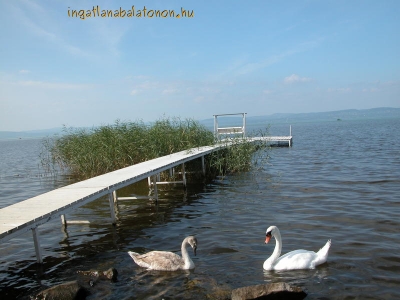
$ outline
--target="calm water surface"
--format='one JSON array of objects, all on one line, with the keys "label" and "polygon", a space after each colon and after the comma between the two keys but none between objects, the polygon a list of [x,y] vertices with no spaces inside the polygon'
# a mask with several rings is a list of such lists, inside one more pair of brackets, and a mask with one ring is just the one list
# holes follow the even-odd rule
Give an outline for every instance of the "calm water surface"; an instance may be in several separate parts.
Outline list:
[{"label": "calm water surface", "polygon": [[[117,268],[119,275],[117,283],[100,283],[91,299],[207,299],[222,299],[230,294],[231,289],[247,285],[284,281],[302,287],[308,294],[307,299],[396,299],[400,297],[400,120],[370,120],[292,124],[294,143],[293,148],[274,148],[269,151],[270,158],[262,170],[232,176],[206,184],[191,181],[186,192],[180,187],[162,187],[158,205],[148,200],[133,200],[120,202],[117,227],[108,225],[109,212],[108,199],[102,198],[76,210],[67,218],[92,221],[90,225],[72,225],[64,232],[57,219],[39,228],[44,256],[44,266],[37,266],[31,234],[25,234],[0,245],[0,299],[21,299],[42,288],[75,279],[77,270]],[[45,176],[39,166],[40,140],[17,140],[13,141],[0,141],[0,208],[72,182],[68,178]],[[283,253],[300,248],[317,251],[331,238],[332,244],[328,262],[314,270],[275,272],[263,272],[262,265],[273,251],[274,242],[264,245],[265,231],[271,224],[280,227],[283,241]],[[186,272],[163,272],[147,271],[136,266],[126,252],[131,251],[169,250],[179,253],[183,237],[195,233],[199,242],[197,256],[193,258],[196,265],[195,270]],[[145,181],[118,191],[120,196],[149,194]],[[288,135],[288,124],[271,126],[270,132],[274,135]]]}]

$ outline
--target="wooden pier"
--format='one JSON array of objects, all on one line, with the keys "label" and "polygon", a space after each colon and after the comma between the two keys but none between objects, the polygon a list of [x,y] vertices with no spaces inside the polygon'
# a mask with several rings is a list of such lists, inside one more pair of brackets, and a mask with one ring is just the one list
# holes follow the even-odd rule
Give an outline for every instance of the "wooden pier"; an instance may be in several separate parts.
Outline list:
[{"label": "wooden pier", "polygon": [[256,138],[257,140],[261,140],[265,141],[272,146],[286,146],[291,147],[293,143],[293,138],[290,134],[290,136],[276,136],[260,137]]},{"label": "wooden pier", "polygon": [[217,146],[203,147],[179,152],[134,165],[57,189],[0,209],[0,241],[4,242],[28,231],[32,231],[37,258],[38,262],[42,263],[42,257],[38,234],[37,227],[55,218],[62,217],[62,221],[65,222],[65,214],[79,207],[103,196],[109,195],[109,201],[112,224],[116,219],[114,206],[117,199],[115,192],[119,189],[152,176],[155,183],[157,174],[185,163],[194,159],[201,158],[204,166],[204,156],[224,146],[219,144]]},{"label": "wooden pier", "polygon": [[[204,173],[205,169],[204,159],[206,155],[225,147],[229,146],[229,143],[220,143],[213,146],[194,148],[144,162],[98,176],[63,187],[37,196],[0,209],[0,242],[4,243],[17,236],[30,231],[32,231],[37,260],[39,263],[43,263],[39,235],[37,230],[38,226],[60,217],[63,225],[68,223],[64,215],[77,208],[103,196],[108,196],[111,216],[111,221],[114,225],[116,220],[115,206],[118,200],[116,193],[117,190],[149,177],[149,184],[153,184],[155,196],[157,198],[157,180],[160,173],[181,165],[183,179],[181,183],[186,184],[184,166],[186,162],[196,159],[201,159]],[[292,136],[283,138],[273,137],[248,138],[254,140],[259,140],[274,141],[283,140],[288,142],[291,146]],[[79,224],[86,221],[78,221]]]},{"label": "wooden pier", "polygon": [[[246,113],[232,113],[230,114],[224,114],[214,115],[214,135],[217,140],[220,140],[221,138],[225,138],[231,135],[240,136],[245,139],[246,133]],[[289,136],[278,136],[258,137],[254,139],[256,139],[265,141],[269,144],[273,146],[287,146],[291,147],[293,142],[291,124],[289,130]],[[241,116],[242,120],[241,126],[219,127],[218,117],[226,117],[229,116]]]}]

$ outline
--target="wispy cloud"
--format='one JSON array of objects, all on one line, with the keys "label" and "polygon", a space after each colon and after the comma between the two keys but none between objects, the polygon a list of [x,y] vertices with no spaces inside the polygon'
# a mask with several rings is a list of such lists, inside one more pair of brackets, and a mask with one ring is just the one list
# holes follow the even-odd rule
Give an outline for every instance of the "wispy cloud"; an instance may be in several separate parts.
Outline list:
[{"label": "wispy cloud", "polygon": [[132,89],[134,90],[131,90],[130,95],[132,95],[133,96],[138,94],[139,92],[140,91],[136,89]]},{"label": "wispy cloud", "polygon": [[64,39],[58,21],[53,15],[57,15],[47,7],[46,8],[33,0],[24,0],[22,1],[14,1],[9,5],[10,11],[14,14],[14,18],[19,21],[22,25],[26,27],[27,31],[30,32],[36,36],[54,44],[71,54],[87,57],[93,56],[93,54],[86,52],[79,47],[70,43]]},{"label": "wispy cloud", "polygon": [[268,89],[264,90],[263,89],[263,94],[267,94],[266,95],[273,93],[273,91]]},{"label": "wispy cloud", "polygon": [[170,94],[174,94],[178,92],[178,89],[174,88],[166,88],[168,89],[164,89],[162,92],[162,94],[166,95]]},{"label": "wispy cloud", "polygon": [[352,91],[352,89],[350,88],[328,88],[328,90],[327,91],[331,93],[333,92],[340,93],[347,93]]},{"label": "wispy cloud", "polygon": [[25,69],[19,71],[20,74],[27,74],[31,72],[28,70],[23,70]]},{"label": "wispy cloud", "polygon": [[146,76],[134,76],[134,78],[136,82],[130,83],[131,87],[132,85],[130,95],[133,96],[149,91],[155,91],[161,93],[162,93],[162,91],[166,89],[165,85],[161,84],[157,81],[155,81],[150,79]]},{"label": "wispy cloud", "polygon": [[91,32],[101,44],[103,49],[107,51],[107,55],[111,55],[115,57],[119,57],[121,53],[119,49],[120,43],[123,38],[128,31],[130,27],[122,25],[114,20],[102,20],[102,22],[94,22],[90,23],[91,27]]},{"label": "wispy cloud", "polygon": [[165,80],[161,81],[147,76],[138,75],[140,76],[131,76],[132,79],[129,84],[131,89],[130,95],[134,96],[140,94],[146,93],[150,93],[161,95],[169,95],[176,94],[184,92],[192,92],[193,88],[196,90],[200,89],[193,86],[191,83],[184,80],[174,81]]},{"label": "wispy cloud", "polygon": [[132,77],[135,79],[140,80],[144,80],[149,79],[149,76],[145,75],[137,75]]},{"label": "wispy cloud", "polygon": [[312,80],[311,78],[305,77],[300,77],[300,76],[296,74],[293,74],[289,76],[284,78],[284,83],[286,84],[290,84],[300,82],[308,82]]},{"label": "wispy cloud", "polygon": [[300,43],[291,48],[281,53],[269,56],[262,60],[256,62],[250,63],[245,63],[241,65],[234,70],[234,74],[239,75],[245,75],[267,67],[274,64],[278,63],[286,58],[294,55],[298,53],[304,52],[318,46],[323,40],[322,38],[318,38],[318,39],[311,41]]},{"label": "wispy cloud", "polygon": [[94,88],[94,85],[88,84],[83,84],[67,83],[59,82],[37,81],[32,80],[12,81],[8,81],[0,80],[0,84],[4,84],[16,86],[27,87],[39,88],[46,89],[62,89],[60,90],[67,89],[85,89]]},{"label": "wispy cloud", "polygon": [[159,89],[160,87],[160,83],[157,81],[149,80],[147,80],[137,85],[137,88],[140,90],[144,90]]},{"label": "wispy cloud", "polygon": [[[41,1],[29,0],[22,0],[20,1],[13,1],[8,3],[8,7],[16,20],[25,27],[28,32],[45,41],[52,44],[71,55],[86,58],[84,59],[97,60],[103,59],[106,55],[108,59],[120,56],[119,44],[129,27],[113,20],[102,20],[102,22],[91,22],[87,21],[86,32],[80,31],[73,35],[75,38],[71,39],[70,34],[73,24],[69,24],[67,29],[62,21],[61,24],[58,19],[59,11],[52,11],[51,6],[42,5]],[[85,47],[75,41],[81,40],[80,36],[91,39],[92,43],[85,43]]]},{"label": "wispy cloud", "polygon": [[374,93],[380,91],[380,89],[376,88],[366,88],[362,89],[362,92],[367,93]]}]

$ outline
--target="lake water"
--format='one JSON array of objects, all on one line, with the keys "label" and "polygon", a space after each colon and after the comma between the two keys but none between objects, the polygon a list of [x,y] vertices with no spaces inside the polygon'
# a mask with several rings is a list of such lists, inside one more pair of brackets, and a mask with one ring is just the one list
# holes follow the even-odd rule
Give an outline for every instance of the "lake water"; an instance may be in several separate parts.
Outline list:
[{"label": "lake water", "polygon": [[[39,227],[45,263],[37,266],[31,233],[27,233],[0,245],[0,299],[22,299],[42,288],[76,279],[76,271],[114,267],[119,271],[118,282],[100,282],[89,299],[223,299],[230,296],[230,290],[242,286],[284,281],[302,288],[308,293],[307,299],[399,299],[400,292],[400,120],[370,120],[300,123],[292,124],[293,148],[280,147],[269,150],[269,159],[261,170],[231,176],[205,184],[201,182],[190,182],[186,191],[179,186],[162,186],[158,205],[148,200],[132,200],[120,202],[117,226],[108,225],[109,212],[108,199],[101,198],[76,210],[66,218],[77,220],[90,220],[91,225],[71,225],[64,232],[58,219]],[[73,182],[68,176],[53,177],[44,174],[39,165],[40,140],[0,141],[0,208]],[[297,249],[319,250],[329,239],[333,239],[328,262],[312,270],[273,272],[264,272],[262,266],[273,250],[275,242],[264,244],[266,229],[271,225],[279,226],[282,235],[283,245],[282,253]],[[195,233],[199,241],[196,257],[189,251],[196,265],[194,271],[169,273],[143,270],[134,264],[127,251],[145,252],[152,250],[167,250],[180,253],[180,245],[184,237]],[[119,191],[119,196],[148,195],[147,182],[140,182]],[[269,131],[273,135],[288,135],[289,124],[274,124]]]}]

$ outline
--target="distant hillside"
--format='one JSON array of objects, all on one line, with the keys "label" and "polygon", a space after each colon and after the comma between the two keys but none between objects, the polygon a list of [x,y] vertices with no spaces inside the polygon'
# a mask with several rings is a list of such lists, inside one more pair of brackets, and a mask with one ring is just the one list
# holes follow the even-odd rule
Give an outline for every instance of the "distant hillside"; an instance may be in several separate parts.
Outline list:
[{"label": "distant hillside", "polygon": [[[346,120],[369,119],[381,119],[400,118],[400,108],[385,108],[378,108],[359,110],[354,109],[346,110],[311,113],[278,113],[270,115],[258,116],[246,116],[246,123],[250,125],[255,125],[260,123],[265,124],[306,122],[327,121]],[[228,116],[218,118],[218,123],[220,127],[229,126],[240,126],[243,118],[239,115],[234,117]],[[214,125],[214,118],[199,121],[204,125],[211,129]]]},{"label": "distant hillside", "polygon": [[[266,116],[271,120],[283,120],[290,119],[288,120],[307,121],[325,121],[341,119],[343,120],[370,119],[393,118],[400,118],[400,108],[372,108],[374,109],[358,110],[354,109],[346,110],[324,112],[312,113],[286,114],[274,114],[270,116]],[[265,118],[263,117],[254,117],[254,119],[259,118]]]},{"label": "distant hillside", "polygon": [[[248,125],[267,124],[273,124],[282,123],[293,124],[299,122],[333,121],[340,120],[374,119],[381,119],[400,118],[400,108],[390,108],[385,107],[381,108],[377,108],[361,110],[352,109],[336,111],[312,113],[278,113],[270,115],[258,116],[246,116],[246,122]],[[55,128],[51,129],[15,132],[9,131],[0,131],[0,140],[9,139],[42,138],[56,134],[60,134],[62,132],[62,128]],[[219,127],[230,126],[240,126],[243,118],[239,115],[232,117],[230,116],[218,118]],[[198,121],[212,131],[214,127],[214,118],[202,120]]]},{"label": "distant hillside", "polygon": [[62,129],[63,128],[55,128],[51,129],[36,130],[28,131],[0,131],[0,140],[9,139],[29,139],[40,138],[44,138],[48,136],[54,136],[52,135],[61,133]]}]

